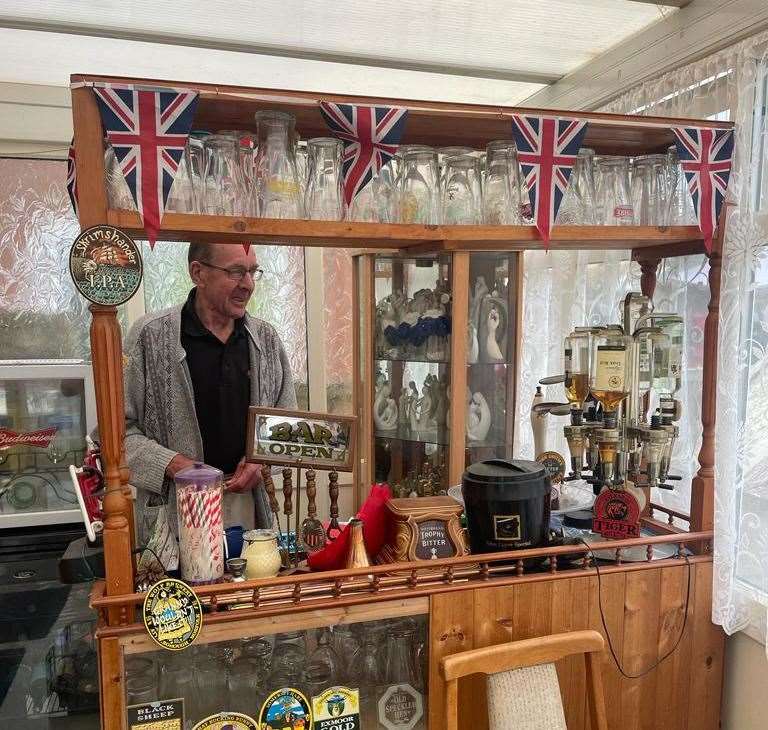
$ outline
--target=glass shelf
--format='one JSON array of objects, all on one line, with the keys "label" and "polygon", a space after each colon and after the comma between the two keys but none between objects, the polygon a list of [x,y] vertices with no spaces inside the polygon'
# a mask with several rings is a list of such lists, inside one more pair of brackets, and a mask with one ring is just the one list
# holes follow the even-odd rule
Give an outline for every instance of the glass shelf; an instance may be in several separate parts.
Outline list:
[{"label": "glass shelf", "polygon": [[419,433],[410,432],[405,435],[401,435],[396,432],[375,431],[374,435],[376,439],[393,442],[412,443],[429,444],[441,446],[447,446],[449,442],[449,434],[446,432],[427,431]]},{"label": "glass shelf", "polygon": [[451,360],[434,360],[423,358],[398,358],[377,356],[376,361],[379,362],[390,362],[415,363],[433,365],[449,365]]}]

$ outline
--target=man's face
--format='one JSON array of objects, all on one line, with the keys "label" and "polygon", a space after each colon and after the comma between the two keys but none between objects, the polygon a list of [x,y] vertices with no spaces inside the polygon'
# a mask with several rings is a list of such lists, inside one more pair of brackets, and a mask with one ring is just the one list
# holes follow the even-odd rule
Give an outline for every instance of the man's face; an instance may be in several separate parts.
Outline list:
[{"label": "man's face", "polygon": [[[239,281],[231,279],[228,274],[218,268],[212,268],[193,261],[190,265],[190,274],[198,289],[198,294],[204,301],[208,307],[228,318],[238,319],[244,316],[247,304],[253,292],[255,285],[252,276],[248,273]],[[257,266],[257,261],[252,246],[247,255],[242,246],[233,244],[215,244],[210,247],[211,257],[209,264],[224,269],[231,269],[239,267],[249,270]]]}]

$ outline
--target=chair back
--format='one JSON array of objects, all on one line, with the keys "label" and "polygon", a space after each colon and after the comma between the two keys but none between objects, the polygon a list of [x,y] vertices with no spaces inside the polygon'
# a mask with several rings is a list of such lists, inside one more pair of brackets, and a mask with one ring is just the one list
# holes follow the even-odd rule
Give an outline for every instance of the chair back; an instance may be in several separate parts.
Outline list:
[{"label": "chair back", "polygon": [[558,660],[576,654],[584,654],[585,660],[589,711],[593,730],[607,730],[607,725],[599,664],[605,641],[598,632],[589,630],[557,634],[471,650],[444,657],[440,663],[440,671],[446,683],[446,730],[458,730],[457,684],[459,678],[473,674],[487,675],[487,687],[490,730],[567,730],[558,680],[554,663]]}]

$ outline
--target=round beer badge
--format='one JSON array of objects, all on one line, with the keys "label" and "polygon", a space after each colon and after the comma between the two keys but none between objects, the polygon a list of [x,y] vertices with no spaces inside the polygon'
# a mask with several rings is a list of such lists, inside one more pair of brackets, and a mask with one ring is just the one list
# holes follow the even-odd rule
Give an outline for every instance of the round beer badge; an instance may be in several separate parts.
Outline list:
[{"label": "round beer badge", "polygon": [[97,225],[83,231],[76,239],[70,251],[69,267],[72,278],[78,291],[88,300],[98,305],[119,305],[129,300],[136,292],[142,279],[143,267],[139,251],[134,241],[125,233],[116,227],[108,225]]},{"label": "round beer badge", "polygon": [[259,717],[259,730],[283,730],[287,728],[294,730],[312,730],[313,726],[312,714],[308,700],[299,690],[292,688],[282,688],[270,694],[263,705]]},{"label": "round beer badge", "polygon": [[193,730],[259,730],[258,726],[255,720],[245,714],[232,712],[221,712],[210,716],[200,721],[194,725]]},{"label": "round beer badge", "polygon": [[144,624],[151,638],[160,646],[171,651],[180,651],[192,644],[199,634],[202,624],[202,608],[198,597],[186,583],[176,579],[167,578],[159,581],[149,588],[145,598],[142,612]]},{"label": "round beer badge", "polygon": [[565,459],[559,453],[552,451],[547,451],[538,455],[535,460],[544,466],[546,473],[549,477],[552,484],[558,484],[562,482],[565,474]]}]

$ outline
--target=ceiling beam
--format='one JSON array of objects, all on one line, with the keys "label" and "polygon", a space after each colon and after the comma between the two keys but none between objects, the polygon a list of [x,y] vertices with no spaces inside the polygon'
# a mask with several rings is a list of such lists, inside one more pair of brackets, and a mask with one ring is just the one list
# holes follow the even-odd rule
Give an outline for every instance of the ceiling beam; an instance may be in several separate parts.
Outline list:
[{"label": "ceiling beam", "polygon": [[690,4],[693,0],[630,0],[633,2],[637,2],[646,4],[650,4],[673,7],[681,8],[686,6]]},{"label": "ceiling beam", "polygon": [[552,84],[561,77],[554,75],[528,71],[435,63],[353,54],[336,53],[319,50],[310,50],[296,46],[281,46],[243,43],[208,37],[146,32],[137,32],[120,28],[105,28],[86,24],[28,21],[0,15],[0,28],[12,29],[161,44],[241,53],[369,67],[482,79],[523,83]]},{"label": "ceiling beam", "polygon": [[581,110],[597,110],[627,89],[642,81],[695,61],[733,44],[768,27],[768,0],[693,0],[690,4],[653,25],[567,75],[554,84],[535,93],[520,103],[520,106]]}]

